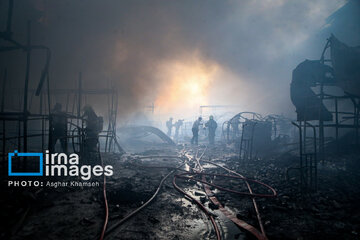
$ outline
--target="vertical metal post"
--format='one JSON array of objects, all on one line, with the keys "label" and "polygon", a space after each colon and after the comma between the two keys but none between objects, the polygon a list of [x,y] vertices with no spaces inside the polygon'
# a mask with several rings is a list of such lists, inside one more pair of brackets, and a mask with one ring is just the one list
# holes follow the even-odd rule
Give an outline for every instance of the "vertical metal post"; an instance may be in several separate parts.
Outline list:
[{"label": "vertical metal post", "polygon": [[31,23],[29,20],[27,23],[27,46],[26,53],[27,51],[26,66],[25,84],[24,87],[24,97],[23,116],[23,133],[24,143],[23,141],[24,147],[24,152],[27,152],[27,140],[28,120],[28,91],[29,83],[30,71],[31,51]]},{"label": "vertical metal post", "polygon": [[324,124],[323,117],[322,108],[321,104],[323,103],[324,95],[323,83],[321,83],[320,88],[320,98],[321,100],[319,108],[319,115],[320,113],[319,120],[319,156],[322,163],[323,165],[324,163]]},{"label": "vertical metal post", "polygon": [[85,126],[84,125],[84,121],[81,121],[81,128],[77,128],[79,129],[79,139],[80,155],[82,159],[84,155],[84,138],[85,140],[84,132],[83,130]]},{"label": "vertical metal post", "polygon": [[[108,111],[108,126],[106,135],[105,144],[105,152],[109,151],[108,150],[108,145],[109,137],[111,129],[111,126],[112,110],[110,106],[110,102],[109,98],[110,94],[107,94],[106,97],[107,97]],[[110,84],[108,84],[108,88],[111,89]]]},{"label": "vertical metal post", "polygon": [[78,108],[77,114],[78,120],[81,116],[81,108],[82,92],[82,74],[80,71],[79,75],[78,84]]},{"label": "vertical metal post", "polygon": [[242,150],[243,144],[244,130],[245,123],[243,123],[242,126],[242,133],[240,141],[239,157],[239,160],[241,160],[242,156]]},{"label": "vertical metal post", "polygon": [[47,88],[48,104],[48,112],[50,115],[51,111],[51,100],[50,89],[50,85],[49,72],[47,75]]},{"label": "vertical metal post", "polygon": [[300,152],[300,180],[301,192],[303,192],[304,177],[303,170],[303,144],[302,127],[302,121],[300,121],[299,124],[299,132],[300,146],[300,150],[299,148]]},{"label": "vertical metal post", "polygon": [[[355,114],[356,122],[356,144],[358,147],[359,143],[359,121],[360,109],[357,107],[356,115]],[[358,106],[360,106],[359,105],[359,101],[357,105]]]},{"label": "vertical metal post", "polygon": [[77,100],[77,95],[75,92],[73,98],[73,103],[71,113],[73,115],[75,115],[75,108]]},{"label": "vertical metal post", "polygon": [[42,109],[43,111],[43,92],[41,91],[40,95],[40,99],[39,102],[40,100],[39,107],[39,114],[42,114],[43,113]]},{"label": "vertical metal post", "polygon": [[338,99],[339,98],[335,97],[335,119],[336,123],[334,124],[336,124],[335,128],[336,134],[336,142],[337,152],[339,149],[339,144],[338,140],[339,134],[339,128],[338,113]]},{"label": "vertical metal post", "polygon": [[40,103],[39,112],[41,116],[41,149],[44,150],[44,116],[42,116],[43,112],[43,93],[41,90],[40,97]]},{"label": "vertical metal post", "polygon": [[21,121],[20,120],[17,122],[18,124],[17,128],[18,126],[18,147],[17,148],[19,152],[21,149]]},{"label": "vertical metal post", "polygon": [[[2,166],[4,170],[5,168],[5,162],[6,152],[6,128],[5,119],[3,119],[2,122]],[[5,69],[4,72],[2,88],[2,94],[1,109],[2,114],[4,111],[5,95],[5,91],[7,76],[7,69]]]},{"label": "vertical metal post", "polygon": [[108,150],[111,151],[112,142],[115,136],[113,135],[115,134],[114,131],[114,92],[112,92],[111,99],[111,136],[108,147]]},{"label": "vertical metal post", "polygon": [[359,102],[356,103],[356,99],[351,100],[354,102],[354,117],[355,133],[355,143],[357,147],[359,143],[359,109],[358,105],[359,107]]},{"label": "vertical metal post", "polygon": [[336,120],[335,118],[336,122],[336,142],[338,139],[338,127],[339,129],[338,123],[339,125],[338,118],[338,100],[336,96],[335,98],[335,114],[336,114],[335,116]]},{"label": "vertical metal post", "polygon": [[254,122],[252,125],[251,136],[251,140],[250,140],[251,142],[250,145],[251,143],[250,148],[250,160],[252,160],[253,143],[254,136],[254,132],[257,122]]},{"label": "vertical metal post", "polygon": [[[74,93],[73,96],[72,106],[71,111],[71,115],[74,115],[75,111],[75,107],[77,99],[76,98],[76,93]],[[72,125],[73,121],[74,118],[72,116],[70,119],[70,125]]]},{"label": "vertical metal post", "polygon": [[116,137],[117,137],[116,130],[117,117],[118,105],[118,94],[116,91],[115,96],[115,109],[114,118],[113,131],[115,144],[117,142]]},{"label": "vertical metal post", "polygon": [[70,94],[68,91],[66,98],[66,103],[65,112],[68,113],[68,108],[69,102]]},{"label": "vertical metal post", "polygon": [[7,21],[6,32],[9,36],[11,33],[11,25],[12,21],[13,5],[13,0],[9,0],[8,13],[7,18],[8,16]]},{"label": "vertical metal post", "polygon": [[[320,85],[320,100],[321,100],[319,108],[319,115],[320,113],[319,120],[319,157],[322,163],[323,165],[324,163],[324,128],[322,108],[321,104],[323,103],[324,95],[324,90],[323,88],[324,86],[322,82]],[[325,60],[325,53],[326,49],[330,46],[330,39],[327,39],[326,45],[325,46],[322,52],[320,60],[320,63],[324,64]]]},{"label": "vertical metal post", "polygon": [[303,148],[303,153],[306,154],[308,152],[307,147],[307,124],[308,124],[306,120],[304,120],[303,133],[303,137],[304,141],[303,139],[304,143]]},{"label": "vertical metal post", "polygon": [[274,123],[273,127],[274,125],[274,139],[276,139],[277,135],[277,122],[274,118],[273,125]]},{"label": "vertical metal post", "polygon": [[4,112],[5,95],[5,90],[7,78],[7,68],[6,70],[5,68],[3,77],[2,92],[1,108],[1,112]]},{"label": "vertical metal post", "polygon": [[48,105],[49,127],[49,133],[48,137],[49,135],[48,142],[48,148],[50,151],[50,146],[52,146],[52,124],[51,107],[51,102],[50,89],[50,85],[49,72],[47,75],[47,89]]},{"label": "vertical metal post", "polygon": [[359,143],[359,98],[350,97],[351,102],[352,101],[354,109],[353,113],[354,115],[354,120],[353,125],[355,129],[355,143],[357,147]]},{"label": "vertical metal post", "polygon": [[315,172],[315,191],[317,191],[317,148],[316,133],[316,129],[317,128],[313,127],[314,141],[314,158],[315,170],[314,168]]},{"label": "vertical metal post", "polygon": [[53,132],[52,130],[53,126],[52,122],[53,124],[53,118],[52,113],[49,113],[49,132],[48,147],[49,150],[52,154],[55,150],[53,144]]},{"label": "vertical metal post", "polygon": [[82,87],[82,75],[80,71],[79,75],[78,84],[78,100],[77,123],[79,140],[80,154],[82,158],[83,156],[83,139],[84,141],[83,131],[82,131],[84,128],[84,121],[81,121],[81,129],[79,125],[81,116],[81,111]]},{"label": "vertical metal post", "polygon": [[3,119],[2,122],[2,165],[3,169],[5,169],[5,165],[6,161],[5,162],[6,156],[6,128],[5,119]]}]

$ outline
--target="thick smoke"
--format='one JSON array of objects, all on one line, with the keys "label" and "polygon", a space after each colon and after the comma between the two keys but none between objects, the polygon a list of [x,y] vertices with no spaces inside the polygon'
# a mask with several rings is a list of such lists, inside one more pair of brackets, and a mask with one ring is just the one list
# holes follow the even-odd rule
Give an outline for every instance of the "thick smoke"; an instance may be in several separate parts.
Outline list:
[{"label": "thick smoke", "polygon": [[[344,0],[332,1],[325,0],[313,1],[258,0],[232,1],[144,1],[89,0],[85,1],[44,1],[15,1],[14,16],[14,36],[24,40],[26,19],[31,19],[33,31],[32,37],[34,42],[46,45],[52,49],[51,82],[53,88],[75,88],[79,71],[83,74],[84,88],[101,88],[110,86],[118,89],[120,95],[119,102],[120,118],[125,119],[131,114],[143,111],[145,106],[155,103],[155,109],[161,116],[166,117],[181,112],[187,117],[198,114],[198,104],[230,104],[239,106],[239,111],[255,111],[263,113],[282,113],[293,116],[294,109],[289,99],[289,87],[292,69],[305,58],[319,58],[325,38],[317,36],[326,25],[326,18],[346,3]],[[1,55],[1,63],[8,66],[12,80],[22,87],[23,75],[16,67],[19,61],[14,56],[7,54],[5,61]],[[34,54],[32,87],[36,86],[41,65],[43,58]],[[88,99],[101,113],[107,100],[100,98]],[[64,101],[58,95],[56,101]],[[6,6],[6,1],[2,0],[2,6]]]}]

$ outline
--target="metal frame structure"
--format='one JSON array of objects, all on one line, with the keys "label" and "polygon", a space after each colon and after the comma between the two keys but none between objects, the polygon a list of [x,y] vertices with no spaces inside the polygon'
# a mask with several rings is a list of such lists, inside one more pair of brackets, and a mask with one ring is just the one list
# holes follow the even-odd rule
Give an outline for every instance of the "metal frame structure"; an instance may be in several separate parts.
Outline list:
[{"label": "metal frame structure", "polygon": [[[222,126],[222,136],[224,140],[227,144],[233,143],[237,143],[239,150],[239,160],[249,160],[253,159],[254,144],[261,144],[257,145],[262,149],[258,149],[259,153],[268,151],[263,143],[260,143],[257,137],[254,142],[254,136],[258,133],[262,132],[262,128],[269,124],[271,134],[272,135],[268,136],[270,141],[277,141],[275,143],[281,144],[281,140],[284,140],[285,138],[289,139],[291,134],[288,132],[285,133],[281,127],[284,125],[280,123],[289,122],[289,130],[293,126],[290,124],[291,120],[284,117],[280,115],[268,115],[264,117],[257,113],[253,112],[240,112],[233,117],[229,120],[224,122]],[[282,130],[283,134],[280,134]],[[256,132],[259,130],[261,132]],[[270,147],[268,145],[265,146]]]},{"label": "metal frame structure", "polygon": [[[259,114],[254,112],[240,112],[228,121],[224,121],[222,128],[222,133],[223,137],[227,143],[238,142],[239,146],[239,160],[251,160],[253,157],[253,151],[254,131],[258,121],[262,121],[263,117]],[[246,135],[246,132],[250,132],[250,135]]]},{"label": "metal frame structure", "polygon": [[[333,129],[335,132],[336,145],[339,146],[339,133],[341,129],[347,129],[354,130],[355,134],[355,145],[359,147],[359,129],[360,107],[360,96],[352,95],[346,92],[342,95],[335,95],[326,93],[326,87],[337,86],[336,84],[328,82],[320,81],[315,83],[319,90],[316,96],[325,107],[325,102],[330,103],[326,105],[327,109],[332,115],[334,120],[330,121],[325,121],[323,115],[324,110],[320,105],[319,110],[319,120],[310,120],[314,122],[310,125],[309,121],[304,121],[292,122],[292,124],[298,128],[300,141],[299,142],[299,160],[300,158],[299,167],[293,168],[289,168],[287,174],[292,170],[299,170],[300,174],[300,186],[302,192],[317,191],[317,168],[318,160],[324,163],[325,161],[325,148],[326,144],[325,129]],[[319,62],[324,66],[329,65],[333,67],[334,59],[324,57],[326,56],[327,50],[331,48],[331,38],[328,38],[321,54]],[[352,110],[349,110],[349,104],[346,105],[346,109],[340,109],[339,103],[346,101],[352,104]],[[308,127],[312,128],[313,135],[312,139],[306,136]],[[307,148],[311,140],[312,150],[310,153]]]},{"label": "metal frame structure", "polygon": [[[118,94],[116,90],[111,88],[97,89],[83,89],[82,84],[81,74],[79,74],[78,89],[52,89],[46,93],[41,93],[40,104],[40,114],[31,114],[31,116],[36,116],[38,120],[42,120],[41,127],[42,125],[41,134],[36,134],[31,136],[42,136],[42,150],[45,150],[45,143],[44,138],[48,136],[48,146],[51,145],[51,131],[49,131],[51,122],[51,112],[45,110],[43,115],[41,105],[48,104],[55,95],[65,95],[66,99],[65,112],[68,119],[68,138],[72,140],[75,145],[83,143],[83,134],[82,130],[84,127],[84,122],[81,115],[81,111],[84,100],[89,95],[103,95],[107,96],[108,108],[108,123],[107,130],[103,130],[98,137],[105,138],[104,152],[108,152],[118,150],[119,152],[123,152],[122,148],[120,147],[116,138],[116,125],[118,105]],[[35,94],[35,90],[29,90],[29,94]],[[70,99],[73,99],[73,105],[69,106]],[[45,95],[50,94],[50,97]],[[77,148],[80,152],[81,149]]]},{"label": "metal frame structure", "polygon": [[[222,126],[222,135],[224,140],[228,143],[230,143],[241,137],[242,133],[243,132],[239,131],[239,126],[245,122],[247,120],[262,120],[263,118],[260,114],[253,112],[240,112],[233,117],[229,120],[224,122]],[[234,126],[237,126],[237,130],[236,127],[234,130]]]},{"label": "metal frame structure", "polygon": [[[292,122],[293,125],[298,129],[299,133],[299,167],[288,168],[286,174],[289,181],[289,172],[295,170],[299,171],[300,177],[300,190],[302,194],[312,192],[317,192],[317,165],[318,161],[317,156],[317,138],[316,127],[306,121],[302,121],[298,123]],[[308,128],[310,128],[312,132],[312,136],[308,136]]]},{"label": "metal frame structure", "polygon": [[[318,96],[322,102],[329,101],[333,102],[333,110],[329,110],[335,117],[335,122],[327,123],[322,119],[321,107],[319,115],[320,117],[317,124],[313,126],[319,129],[319,158],[323,164],[325,160],[325,129],[330,128],[335,129],[335,139],[338,144],[339,132],[340,129],[351,129],[355,130],[355,137],[356,145],[359,145],[359,129],[360,107],[360,96],[350,95],[352,94],[345,93],[341,96],[337,96],[325,93],[324,87],[326,87],[323,82],[318,84],[320,91]],[[324,64],[327,63],[332,63],[332,59],[326,59],[325,56],[326,52],[330,47],[330,37],[326,43],[321,55],[320,59],[320,63]],[[339,109],[339,101],[349,101],[352,103],[353,109],[352,111],[346,111]],[[352,119],[353,123],[349,123]]]},{"label": "metal frame structure", "polygon": [[[28,98],[30,75],[31,56],[31,52],[35,50],[40,50],[45,51],[46,55],[46,61],[43,69],[41,75],[39,83],[36,92],[36,96],[40,96],[45,79],[47,82],[48,90],[49,92],[49,69],[51,56],[51,52],[49,48],[45,46],[41,45],[35,45],[31,44],[31,23],[29,20],[27,23],[27,40],[26,44],[22,44],[14,39],[12,37],[12,33],[11,28],[12,24],[13,4],[13,0],[9,0],[9,1],[6,30],[0,33],[0,38],[12,46],[4,46],[0,47],[0,52],[6,52],[18,50],[24,51],[26,54],[26,65],[24,86],[23,107],[23,111],[17,113],[9,112],[11,113],[4,112],[3,108],[0,116],[0,120],[12,120],[14,119],[7,116],[15,116],[16,119],[23,124],[22,138],[23,140],[23,149],[26,153],[28,146],[28,121],[33,119],[31,117],[40,117],[38,116],[30,115],[28,111]],[[3,83],[3,91],[6,84],[7,79],[6,78],[7,76],[5,72]],[[4,104],[4,96],[3,98],[2,107]],[[4,122],[3,124],[3,130],[5,131]],[[5,135],[4,131],[3,135]]]},{"label": "metal frame structure", "polygon": [[[240,142],[239,151],[239,160],[252,160],[253,151],[254,131],[257,124],[257,121],[255,120],[246,120],[248,121],[242,123],[242,130]],[[245,138],[245,130],[246,128],[250,128],[250,136],[247,137],[249,138]]]},{"label": "metal frame structure", "polygon": [[[12,38],[11,26],[13,10],[13,0],[9,0],[6,30],[0,33],[0,38],[11,45],[9,46],[0,46],[0,53],[18,50],[24,51],[26,55],[26,61],[25,78],[23,92],[23,96],[22,111],[5,112],[5,97],[8,72],[5,68],[3,78],[0,120],[2,123],[2,132],[1,136],[2,146],[2,163],[3,169],[5,169],[7,148],[7,144],[13,144],[12,150],[27,152],[28,148],[29,138],[41,137],[41,151],[45,150],[45,137],[48,137],[47,147],[51,144],[52,138],[50,128],[51,130],[51,96],[57,94],[64,94],[67,96],[66,105],[66,111],[68,111],[70,95],[74,94],[74,103],[71,114],[66,115],[69,120],[67,138],[72,139],[74,151],[76,151],[74,146],[78,144],[80,154],[83,150],[84,134],[84,122],[81,115],[82,98],[89,94],[106,95],[108,96],[109,121],[107,130],[100,133],[99,137],[105,137],[105,142],[104,151],[107,152],[118,150],[120,152],[124,152],[117,140],[116,133],[116,121],[118,105],[118,95],[116,90],[112,89],[102,89],[84,90],[82,87],[81,73],[79,74],[78,89],[50,89],[49,68],[50,64],[51,52],[48,47],[41,45],[35,45],[31,44],[31,22],[27,21],[27,40],[26,44],[22,44]],[[46,54],[46,61],[43,68],[37,88],[34,91],[29,89],[31,59],[31,52],[35,50],[43,50]],[[39,114],[30,113],[31,103],[33,96],[40,96]],[[8,136],[7,123],[10,122],[16,122],[16,135],[12,136]],[[33,132],[40,131],[40,133],[29,133],[29,122],[40,121],[40,128]],[[75,103],[77,103],[77,113],[74,115],[75,107]],[[46,81],[46,93],[42,87]],[[24,161],[24,167],[26,167],[26,161]],[[29,93],[31,97],[29,103]]]},{"label": "metal frame structure", "polygon": [[[12,140],[6,137],[6,121],[14,121],[18,122],[18,136],[16,137],[18,141],[18,146],[17,150],[21,150],[21,139],[22,141],[22,148],[25,153],[28,149],[28,138],[31,137],[40,136],[37,134],[28,134],[28,127],[29,121],[40,120],[47,117],[40,114],[30,114],[28,110],[29,103],[28,102],[28,97],[30,76],[31,56],[32,51],[37,50],[45,51],[46,57],[46,61],[43,68],[36,92],[36,96],[39,96],[42,91],[43,85],[46,80],[47,84],[47,89],[49,92],[49,69],[51,56],[51,52],[48,47],[41,45],[33,45],[31,42],[31,22],[27,21],[27,40],[25,45],[12,38],[12,30],[13,0],[9,0],[8,5],[7,22],[5,31],[0,32],[0,38],[9,44],[11,46],[0,46],[0,53],[19,50],[25,52],[26,56],[26,64],[24,85],[23,104],[23,108],[22,112],[5,112],[4,106],[5,96],[4,98],[7,79],[7,70],[4,71],[3,86],[3,93],[1,106],[0,121],[2,121],[2,156],[5,160],[6,152],[5,154],[6,145],[6,141]],[[5,161],[3,161],[3,168],[5,164]]]}]

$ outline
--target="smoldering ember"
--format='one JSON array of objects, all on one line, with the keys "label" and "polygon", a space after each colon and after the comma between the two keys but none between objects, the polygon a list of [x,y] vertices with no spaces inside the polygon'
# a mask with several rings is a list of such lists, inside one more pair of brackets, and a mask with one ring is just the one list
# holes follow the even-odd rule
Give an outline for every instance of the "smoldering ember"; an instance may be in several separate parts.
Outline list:
[{"label": "smoldering ember", "polygon": [[360,33],[360,0],[263,0],[215,1],[169,0],[88,0],[84,1],[64,0],[0,0],[0,164],[1,178],[0,201],[1,211],[0,239],[57,239],[170,239],[174,240],[205,239],[280,240],[360,239]]}]

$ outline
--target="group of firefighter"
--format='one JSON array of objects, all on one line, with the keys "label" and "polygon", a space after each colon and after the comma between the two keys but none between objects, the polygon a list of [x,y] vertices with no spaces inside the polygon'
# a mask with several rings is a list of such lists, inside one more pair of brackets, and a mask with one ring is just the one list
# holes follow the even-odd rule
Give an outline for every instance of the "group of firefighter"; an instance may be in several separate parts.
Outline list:
[{"label": "group of firefighter", "polygon": [[[81,119],[84,123],[83,127],[79,128],[78,134],[83,136],[83,146],[86,153],[96,152],[98,149],[98,139],[103,127],[103,121],[101,116],[99,118],[91,106],[88,105],[83,108],[83,112],[81,116]],[[62,111],[62,107],[60,103],[56,103],[50,115],[50,135],[49,148],[50,152],[54,152],[56,143],[60,140],[62,151],[66,153],[68,152],[68,119],[72,116]],[[191,144],[198,145],[199,131],[202,126],[207,129],[209,144],[214,146],[215,138],[215,133],[217,128],[217,124],[213,116],[210,116],[208,121],[203,124],[202,117],[200,117],[193,122],[192,129],[192,135]],[[180,128],[183,124],[184,120],[180,119],[173,123],[173,118],[171,118],[166,122],[167,134],[170,138],[173,126],[175,129],[174,139],[178,140]]]},{"label": "group of firefighter", "polygon": [[[103,126],[103,119],[97,115],[91,106],[87,105],[82,109],[81,121],[82,120],[84,124],[83,127],[78,126],[78,131],[76,131],[77,137],[83,136],[83,149],[85,153],[97,152],[98,148],[98,142],[99,134],[102,130]],[[68,139],[70,138],[68,128],[68,119],[74,117],[62,111],[62,106],[60,103],[56,103],[50,115],[50,131],[49,148],[50,152],[54,152],[56,143],[60,140],[61,147],[63,152],[68,153]]]},{"label": "group of firefighter", "polygon": [[[191,144],[196,145],[198,145],[198,140],[200,127],[203,126],[207,129],[208,133],[208,137],[209,143],[210,145],[214,145],[215,141],[215,133],[217,128],[217,124],[213,116],[210,116],[208,122],[204,123],[203,124],[202,117],[200,117],[196,120],[194,122],[192,126],[192,133],[193,135],[191,140]],[[178,140],[179,132],[180,127],[183,125],[183,120],[179,120],[174,123],[173,122],[173,118],[171,117],[166,123],[167,131],[167,135],[171,138],[172,128],[175,127],[175,131],[174,138],[176,140]]]}]

